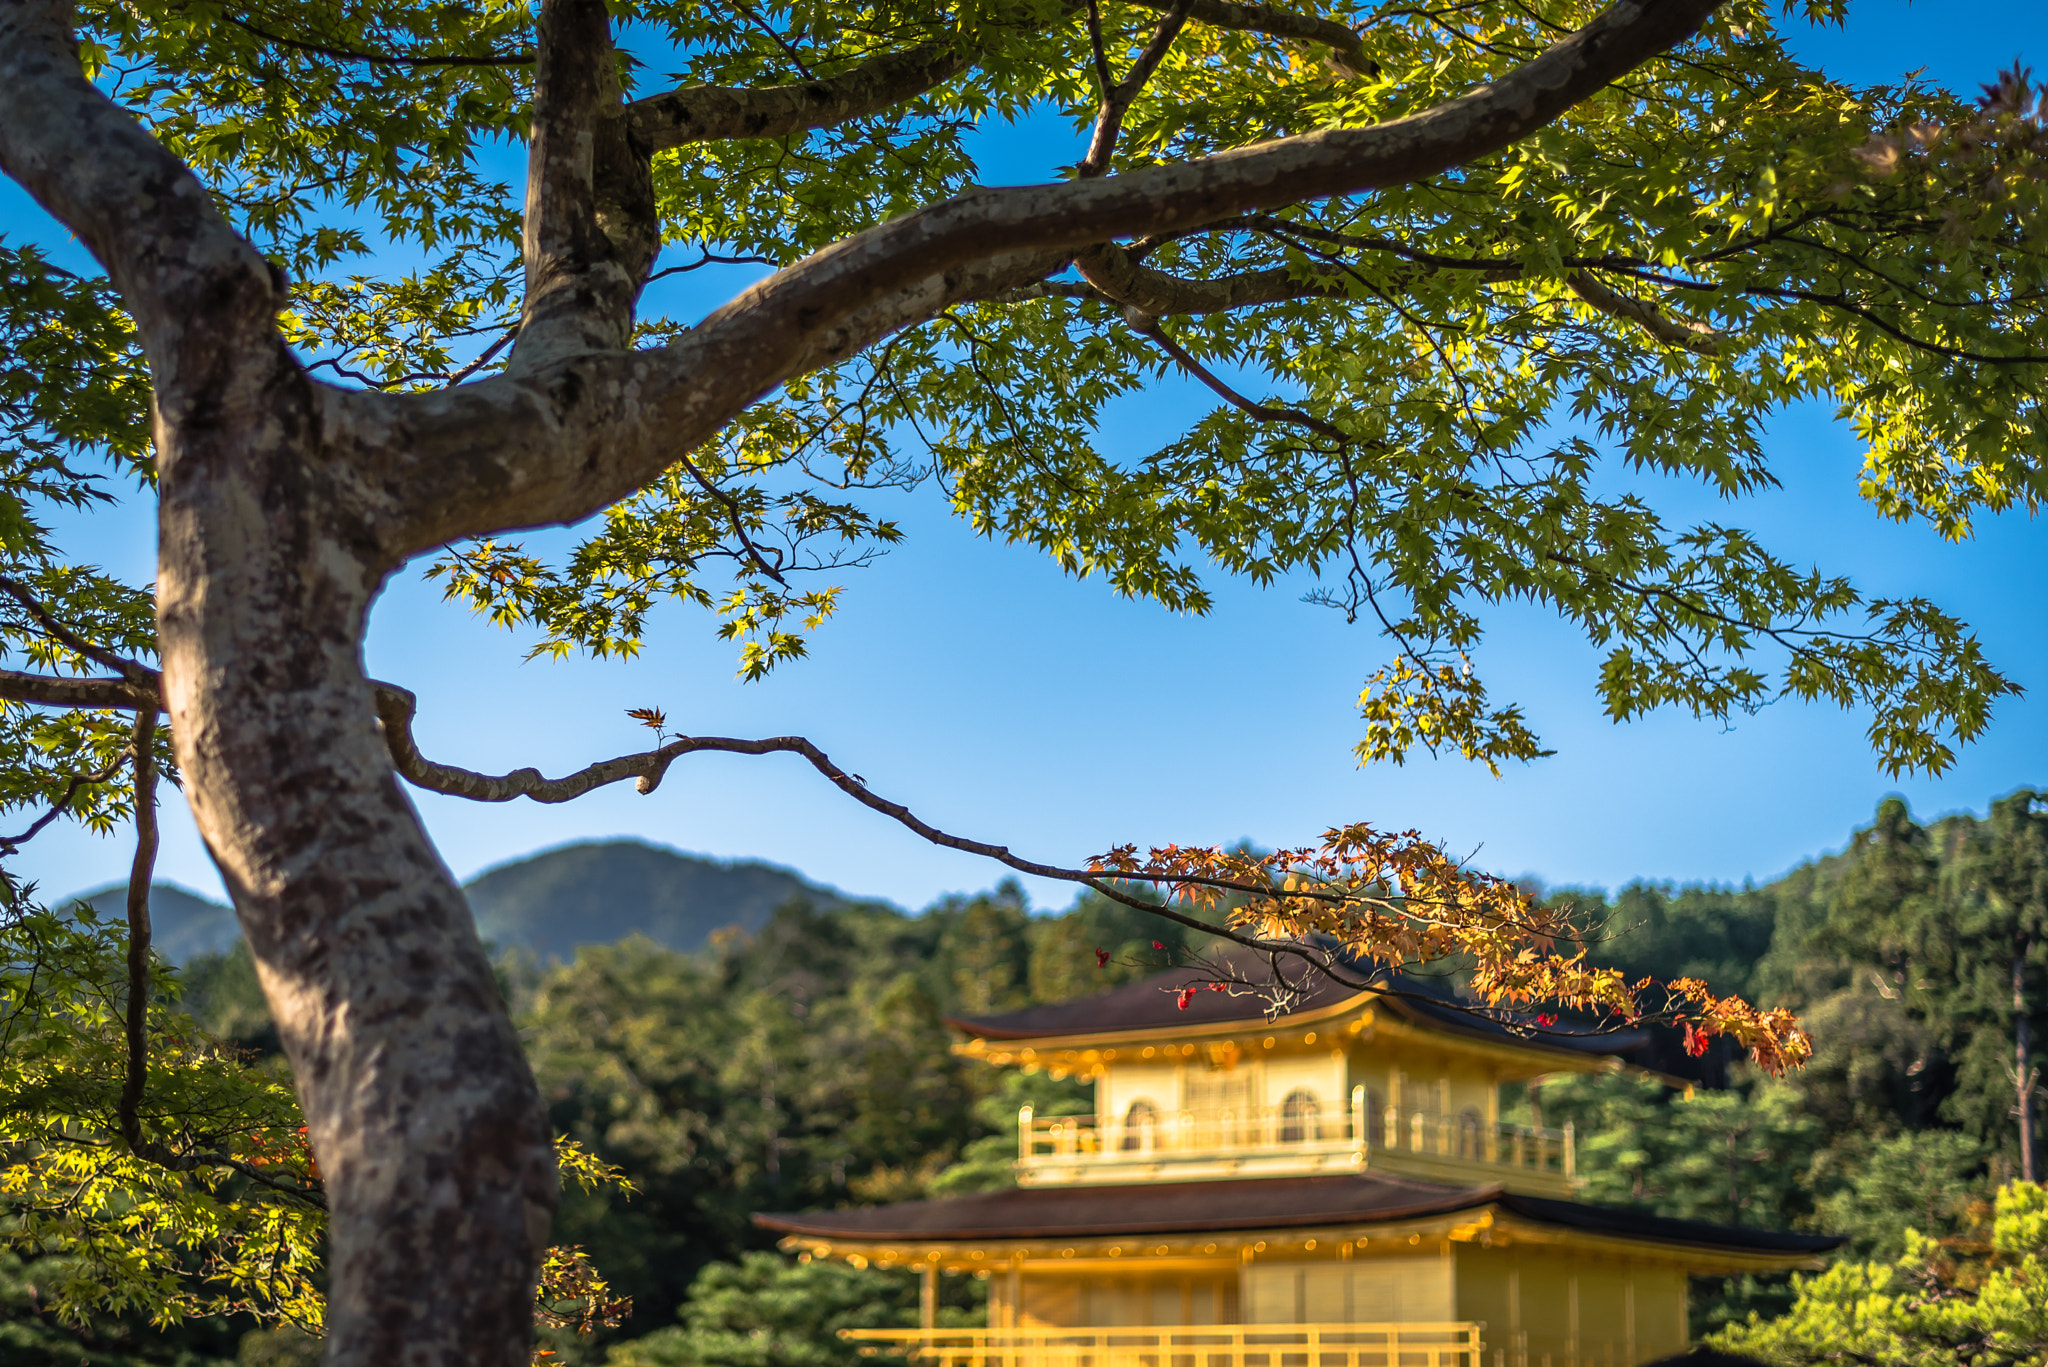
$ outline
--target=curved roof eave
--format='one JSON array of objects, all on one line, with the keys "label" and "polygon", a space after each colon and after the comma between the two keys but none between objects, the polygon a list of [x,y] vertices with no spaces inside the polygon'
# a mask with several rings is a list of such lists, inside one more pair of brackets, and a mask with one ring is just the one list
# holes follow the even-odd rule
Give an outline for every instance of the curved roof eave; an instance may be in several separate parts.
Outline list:
[{"label": "curved roof eave", "polygon": [[1547,1230],[1610,1243],[1649,1244],[1712,1258],[1776,1259],[1797,1266],[1841,1245],[1841,1238],[1715,1225],[1618,1208],[1506,1193],[1497,1185],[1456,1188],[1370,1174],[1058,1188],[1019,1188],[952,1199],[809,1213],[761,1213],[752,1217],[758,1226],[798,1238],[844,1245],[1001,1243],[1054,1239],[1091,1240],[1201,1233],[1230,1234],[1391,1224],[1426,1217],[1492,1210]]}]

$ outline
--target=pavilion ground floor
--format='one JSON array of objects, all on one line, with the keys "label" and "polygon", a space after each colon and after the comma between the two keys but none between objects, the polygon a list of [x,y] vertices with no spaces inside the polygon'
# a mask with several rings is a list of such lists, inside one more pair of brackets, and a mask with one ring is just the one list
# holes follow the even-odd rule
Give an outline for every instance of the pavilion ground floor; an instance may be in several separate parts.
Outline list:
[{"label": "pavilion ground floor", "polygon": [[[923,1328],[852,1330],[847,1336],[935,1367],[1630,1367],[1685,1348],[1689,1277],[1809,1266],[1836,1241],[1824,1237],[1711,1226],[1555,1199],[1354,1174],[1324,1177],[1022,1189],[948,1200],[757,1219],[799,1254],[918,1269],[927,1287]],[[932,1314],[941,1273],[969,1273],[987,1281],[986,1326],[943,1328]]]}]

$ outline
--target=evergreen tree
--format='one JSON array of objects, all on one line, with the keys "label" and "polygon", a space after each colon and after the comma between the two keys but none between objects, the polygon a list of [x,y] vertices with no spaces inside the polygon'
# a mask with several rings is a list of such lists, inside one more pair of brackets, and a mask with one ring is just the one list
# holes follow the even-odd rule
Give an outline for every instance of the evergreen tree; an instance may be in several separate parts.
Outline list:
[{"label": "evergreen tree", "polygon": [[2041,1164],[2037,1116],[2038,1067],[2033,1045],[2046,1021],[2038,987],[2044,963],[2048,963],[2048,809],[2041,794],[2025,788],[1993,803],[1988,821],[1961,826],[1947,881],[1955,915],[1939,1015],[1946,1023],[1963,1082],[1955,1109],[1971,1130],[1984,1136],[2006,1129],[2016,1132],[2019,1173],[2028,1182],[2039,1180]]}]

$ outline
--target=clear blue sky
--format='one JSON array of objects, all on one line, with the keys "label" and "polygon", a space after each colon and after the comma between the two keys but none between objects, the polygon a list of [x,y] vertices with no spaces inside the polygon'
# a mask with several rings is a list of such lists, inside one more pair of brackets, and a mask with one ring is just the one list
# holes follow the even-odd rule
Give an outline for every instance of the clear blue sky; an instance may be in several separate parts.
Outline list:
[{"label": "clear blue sky", "polygon": [[[694,611],[666,612],[651,650],[632,663],[522,663],[525,644],[441,604],[434,588],[406,577],[376,609],[368,652],[371,670],[421,693],[420,742],[438,758],[492,771],[529,763],[554,773],[643,744],[623,709],[654,704],[692,733],[807,735],[884,792],[947,828],[1071,863],[1120,841],[1298,843],[1340,820],[1419,828],[1495,871],[1575,885],[1763,879],[1843,842],[1885,793],[1902,792],[1922,815],[1983,807],[1991,796],[2048,780],[2048,646],[2041,629],[2048,540],[2020,516],[1988,523],[1968,546],[1879,522],[1855,497],[1855,444],[1827,412],[1788,412],[1772,432],[1783,489],[1714,515],[1757,529],[1775,549],[1850,574],[1872,594],[1925,593],[1974,623],[1997,664],[2027,686],[1946,777],[1892,782],[1871,762],[1858,716],[1782,703],[1727,730],[1669,713],[1617,728],[1593,702],[1594,652],[1538,612],[1500,612],[1480,661],[1497,697],[1515,696],[1558,755],[1494,778],[1455,759],[1361,770],[1352,762],[1358,685],[1386,653],[1380,640],[1300,601],[1300,582],[1259,590],[1219,581],[1215,613],[1188,620],[1067,579],[1037,554],[976,539],[924,495],[901,505],[908,543],[871,570],[850,576],[843,614],[816,638],[812,657],[755,686],[732,678],[732,654]],[[919,907],[942,893],[990,886],[1000,869],[928,846],[848,802],[793,758],[709,758],[680,764],[653,797],[617,788],[563,807],[489,806],[415,796],[449,864],[459,876],[565,841],[628,835],[714,856],[764,858],[849,890]],[[1844,78],[1879,81],[1925,66],[1930,78],[1967,91],[2018,56],[2048,58],[2048,10],[2038,4],[1860,2],[1847,30],[1809,33],[1801,48]],[[55,895],[123,878],[126,841],[54,829],[23,854],[20,870]],[[73,534],[80,554],[146,579],[154,559],[152,511],[139,505],[97,515]],[[1059,129],[990,139],[989,180],[1038,179],[1075,154]],[[171,802],[160,875],[218,897],[219,884],[180,802]],[[1169,386],[1119,410],[1116,429],[1140,441],[1199,412],[1187,390]],[[0,187],[0,231],[76,251],[9,183]],[[1032,884],[1038,905],[1064,905],[1067,889]],[[1708,504],[1686,490],[1662,490],[1665,507]]]}]

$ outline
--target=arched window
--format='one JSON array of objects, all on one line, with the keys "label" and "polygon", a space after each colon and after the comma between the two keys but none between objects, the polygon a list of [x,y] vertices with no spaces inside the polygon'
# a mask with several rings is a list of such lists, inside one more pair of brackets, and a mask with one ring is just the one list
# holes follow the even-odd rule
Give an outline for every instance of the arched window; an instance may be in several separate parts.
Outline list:
[{"label": "arched window", "polygon": [[1460,1114],[1457,1128],[1456,1153],[1458,1157],[1477,1160],[1484,1158],[1483,1141],[1483,1121],[1477,1109],[1468,1107]]},{"label": "arched window", "polygon": [[1300,1143],[1320,1140],[1320,1109],[1314,1094],[1305,1089],[1296,1089],[1286,1096],[1282,1105],[1279,1139],[1281,1143]]},{"label": "arched window", "polygon": [[1154,1148],[1158,1115],[1156,1107],[1146,1100],[1138,1100],[1131,1104],[1124,1117],[1123,1132],[1119,1147],[1125,1151],[1149,1151]]}]

